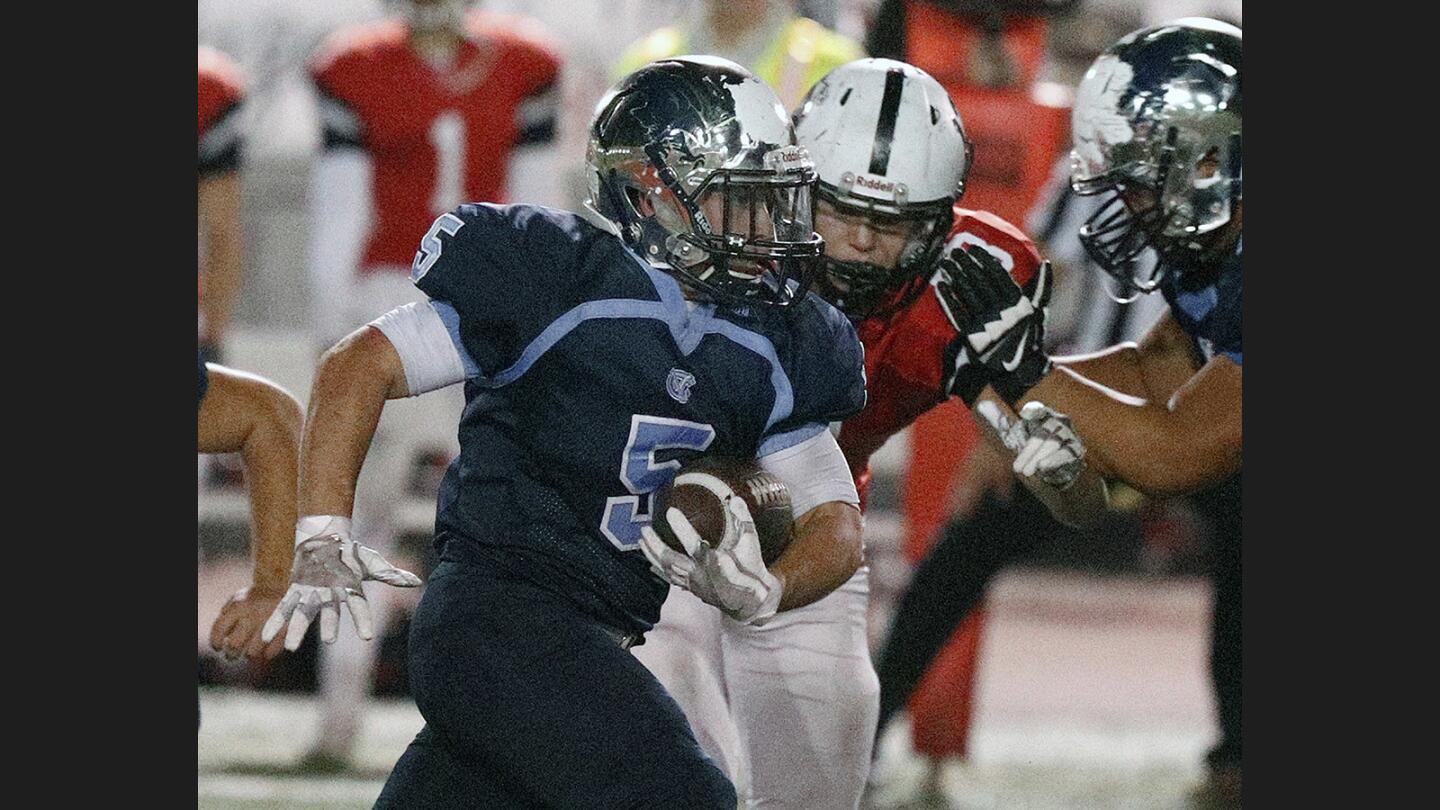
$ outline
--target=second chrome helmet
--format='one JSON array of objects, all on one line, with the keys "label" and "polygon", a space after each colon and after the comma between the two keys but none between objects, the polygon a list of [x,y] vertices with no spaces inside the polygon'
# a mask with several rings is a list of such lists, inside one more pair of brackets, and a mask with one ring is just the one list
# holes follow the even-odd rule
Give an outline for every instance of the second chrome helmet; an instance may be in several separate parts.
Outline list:
[{"label": "second chrome helmet", "polygon": [[[1188,18],[1130,33],[1100,55],[1086,73],[1078,89],[1073,114],[1072,186],[1078,194],[1113,194],[1080,229],[1080,240],[1092,258],[1121,283],[1123,295],[1153,291],[1167,267],[1203,265],[1213,259],[1216,235],[1237,213],[1242,191],[1241,132],[1241,30],[1229,24],[1203,18]],[[1134,272],[1136,258],[1147,248],[1154,248],[1161,258],[1145,276]]]}]

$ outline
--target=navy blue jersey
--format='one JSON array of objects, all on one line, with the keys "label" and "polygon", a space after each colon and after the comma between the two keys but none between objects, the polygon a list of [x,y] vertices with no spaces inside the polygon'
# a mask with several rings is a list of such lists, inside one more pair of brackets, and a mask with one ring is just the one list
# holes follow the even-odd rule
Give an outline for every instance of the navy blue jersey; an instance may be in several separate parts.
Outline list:
[{"label": "navy blue jersey", "polygon": [[443,479],[437,507],[436,542],[441,549],[457,541],[484,548],[492,560],[568,597],[599,619],[627,631],[645,631],[656,620],[668,586],[652,573],[638,546],[641,527],[649,523],[650,493],[670,480],[682,462],[703,453],[755,458],[799,443],[862,409],[864,402],[863,350],[849,320],[813,294],[788,311],[758,306],[733,309],[687,302],[674,278],[650,266],[613,236],[571,213],[533,206],[472,204],[440,217],[427,233],[413,263],[412,280],[435,301],[467,368],[466,403],[459,428],[460,454]]},{"label": "navy blue jersey", "polygon": [[208,388],[208,375],[204,359],[202,357],[198,359],[199,371],[199,379],[198,383],[199,389],[199,402],[203,405],[203,400]]},{"label": "navy blue jersey", "polygon": [[1161,282],[1161,291],[1178,323],[1194,339],[1205,363],[1217,355],[1225,356],[1237,364],[1242,364],[1242,255],[1241,244],[1237,242],[1235,251],[1222,265],[1218,274],[1208,283],[1193,289],[1187,288],[1185,274],[1173,271],[1166,273]]}]

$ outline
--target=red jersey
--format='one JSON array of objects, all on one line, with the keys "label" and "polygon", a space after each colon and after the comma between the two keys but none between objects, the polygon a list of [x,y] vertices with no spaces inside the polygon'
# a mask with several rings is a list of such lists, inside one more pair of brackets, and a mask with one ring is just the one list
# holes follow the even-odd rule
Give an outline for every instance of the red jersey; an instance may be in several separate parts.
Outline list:
[{"label": "red jersey", "polygon": [[360,148],[369,152],[373,165],[372,195],[375,221],[361,260],[361,271],[382,266],[409,268],[417,246],[435,217],[466,201],[505,202],[507,161],[514,146],[553,140],[559,58],[531,25],[520,19],[476,12],[467,19],[467,35],[450,67],[437,70],[409,45],[409,27],[400,19],[347,28],[334,35],[311,66],[311,76],[319,91],[325,148]]},{"label": "red jersey", "polygon": [[[946,401],[959,335],[942,310],[933,282],[922,295],[902,310],[886,318],[872,318],[856,326],[865,351],[867,402],[862,412],[843,422],[838,440],[850,466],[864,507],[870,479],[869,458],[890,438],[928,410]],[[990,213],[956,207],[954,223],[941,254],[978,243],[996,256],[1022,286],[1034,276],[1042,260],[1033,242],[1012,224]]]},{"label": "red jersey", "polygon": [[238,68],[226,55],[211,48],[201,46],[198,50],[198,114],[199,170],[201,174],[233,170],[238,166],[240,135],[237,111],[244,98],[244,81]]}]

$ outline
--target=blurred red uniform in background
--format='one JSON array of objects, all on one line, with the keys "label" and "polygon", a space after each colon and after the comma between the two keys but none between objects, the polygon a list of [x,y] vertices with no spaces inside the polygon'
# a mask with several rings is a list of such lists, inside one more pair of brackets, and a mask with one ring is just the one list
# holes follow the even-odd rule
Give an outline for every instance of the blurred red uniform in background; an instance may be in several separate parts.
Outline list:
[{"label": "blurred red uniform in background", "polygon": [[320,94],[325,149],[351,147],[365,150],[373,161],[373,222],[359,268],[363,272],[386,266],[408,269],[418,243],[436,216],[465,201],[507,201],[507,163],[514,148],[550,141],[554,135],[558,58],[544,41],[520,21],[477,12],[468,18],[466,32],[450,65],[438,70],[411,47],[409,27],[402,20],[389,20],[347,30],[334,37],[312,66],[312,78]]},{"label": "blurred red uniform in background", "polygon": [[[470,11],[465,0],[397,3],[397,17],[342,29],[330,37],[309,66],[317,95],[323,142],[311,179],[310,271],[316,348],[323,349],[382,313],[426,297],[409,280],[416,249],[436,217],[466,202],[510,202],[513,185],[526,184],[525,202],[553,204],[540,190],[555,172],[550,147],[555,138],[560,58],[543,29],[527,18]],[[388,555],[396,551],[398,504],[403,496],[433,499],[438,473],[459,450],[454,426],[464,402],[459,386],[427,396],[391,402],[380,419],[357,490],[353,529],[357,540]],[[344,768],[358,732],[379,646],[344,632],[320,654],[319,673],[323,721],[304,765],[317,771]],[[382,637],[391,594],[387,588],[375,596],[375,634]]]}]

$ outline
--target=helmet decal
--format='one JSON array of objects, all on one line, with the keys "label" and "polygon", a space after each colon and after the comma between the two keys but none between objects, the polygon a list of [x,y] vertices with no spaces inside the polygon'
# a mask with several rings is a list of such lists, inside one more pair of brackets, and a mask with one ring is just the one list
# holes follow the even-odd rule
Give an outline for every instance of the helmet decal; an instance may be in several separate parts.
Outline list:
[{"label": "helmet decal", "polygon": [[1112,54],[1098,58],[1077,91],[1072,124],[1074,135],[1074,147],[1088,167],[1098,167],[1105,163],[1104,149],[1109,146],[1130,142],[1134,134],[1132,127],[1125,117],[1116,112],[1120,105],[1120,96],[1129,87],[1134,75],[1133,67]]},{"label": "helmet decal", "polygon": [[904,72],[899,69],[891,69],[887,71],[884,90],[879,112],[869,166],[869,174],[885,176],[890,160],[890,154],[904,83]]}]

